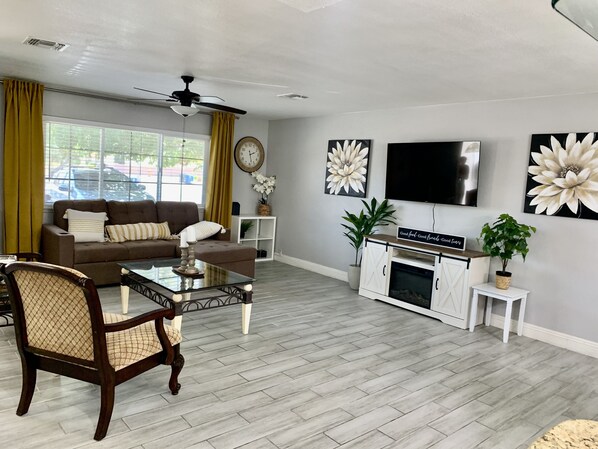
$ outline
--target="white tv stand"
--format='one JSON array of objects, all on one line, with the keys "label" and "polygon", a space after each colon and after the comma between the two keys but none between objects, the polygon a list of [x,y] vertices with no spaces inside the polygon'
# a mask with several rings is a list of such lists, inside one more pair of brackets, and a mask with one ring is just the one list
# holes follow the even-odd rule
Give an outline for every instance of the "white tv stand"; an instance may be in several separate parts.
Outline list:
[{"label": "white tv stand", "polygon": [[[446,249],[425,244],[398,239],[391,235],[375,234],[366,238],[364,245],[359,294],[367,298],[379,300],[425,315],[438,319],[447,324],[466,329],[469,324],[471,286],[487,282],[490,258],[482,252],[469,250],[461,251]],[[422,295],[414,294],[402,285],[410,282],[428,292],[431,284],[431,293]]]}]

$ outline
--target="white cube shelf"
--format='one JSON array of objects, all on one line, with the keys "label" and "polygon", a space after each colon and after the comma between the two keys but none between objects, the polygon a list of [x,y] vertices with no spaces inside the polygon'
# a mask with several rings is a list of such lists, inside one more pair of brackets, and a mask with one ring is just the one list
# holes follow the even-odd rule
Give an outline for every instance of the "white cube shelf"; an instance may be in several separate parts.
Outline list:
[{"label": "white cube shelf", "polygon": [[[232,239],[238,243],[256,248],[258,252],[256,261],[272,261],[274,256],[276,225],[276,217],[272,216],[248,215],[241,215],[237,216],[233,216],[232,229]],[[241,223],[248,222],[254,223],[250,229],[241,237]]]}]

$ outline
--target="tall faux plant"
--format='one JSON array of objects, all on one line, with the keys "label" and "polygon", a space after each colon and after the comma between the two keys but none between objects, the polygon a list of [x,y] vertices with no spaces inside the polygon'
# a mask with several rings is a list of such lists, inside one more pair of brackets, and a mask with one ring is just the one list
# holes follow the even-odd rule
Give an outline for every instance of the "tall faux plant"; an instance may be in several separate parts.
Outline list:
[{"label": "tall faux plant", "polygon": [[358,215],[349,212],[345,210],[345,215],[341,218],[348,223],[340,223],[345,230],[344,234],[349,240],[351,245],[355,250],[355,265],[360,265],[359,253],[363,244],[363,242],[366,236],[372,234],[376,227],[391,224],[397,224],[393,215],[395,211],[394,207],[386,199],[379,203],[376,198],[372,198],[369,204],[364,200],[361,200],[365,208],[360,211]]}]

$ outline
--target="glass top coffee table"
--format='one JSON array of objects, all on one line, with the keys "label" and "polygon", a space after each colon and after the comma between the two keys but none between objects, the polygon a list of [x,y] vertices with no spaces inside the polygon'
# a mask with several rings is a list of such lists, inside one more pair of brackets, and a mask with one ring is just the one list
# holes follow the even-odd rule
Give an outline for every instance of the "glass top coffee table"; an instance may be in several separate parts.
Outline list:
[{"label": "glass top coffee table", "polygon": [[180,264],[180,259],[157,259],[145,261],[120,263],[121,271],[121,299],[122,313],[127,315],[130,288],[166,308],[174,310],[175,316],[171,324],[180,331],[182,322],[182,314],[190,312],[242,303],[242,334],[248,334],[252,303],[252,283],[254,279],[202,261],[196,260],[196,267],[204,274],[200,275],[186,275],[180,274],[173,269]]}]

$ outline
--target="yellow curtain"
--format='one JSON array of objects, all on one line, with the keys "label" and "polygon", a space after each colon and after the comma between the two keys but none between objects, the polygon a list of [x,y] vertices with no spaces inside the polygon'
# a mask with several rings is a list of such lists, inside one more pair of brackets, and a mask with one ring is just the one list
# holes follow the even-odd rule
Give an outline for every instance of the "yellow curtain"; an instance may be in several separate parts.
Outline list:
[{"label": "yellow curtain", "polygon": [[5,113],[4,134],[4,251],[9,253],[16,252],[39,252],[44,200],[44,157],[42,117],[44,86],[36,83],[13,80],[4,80]]},{"label": "yellow curtain", "polygon": [[230,228],[232,223],[232,152],[235,118],[234,114],[221,112],[214,112],[213,117],[210,152],[209,159],[208,182],[206,198],[206,207],[205,214],[206,220],[217,222],[226,228]]}]

